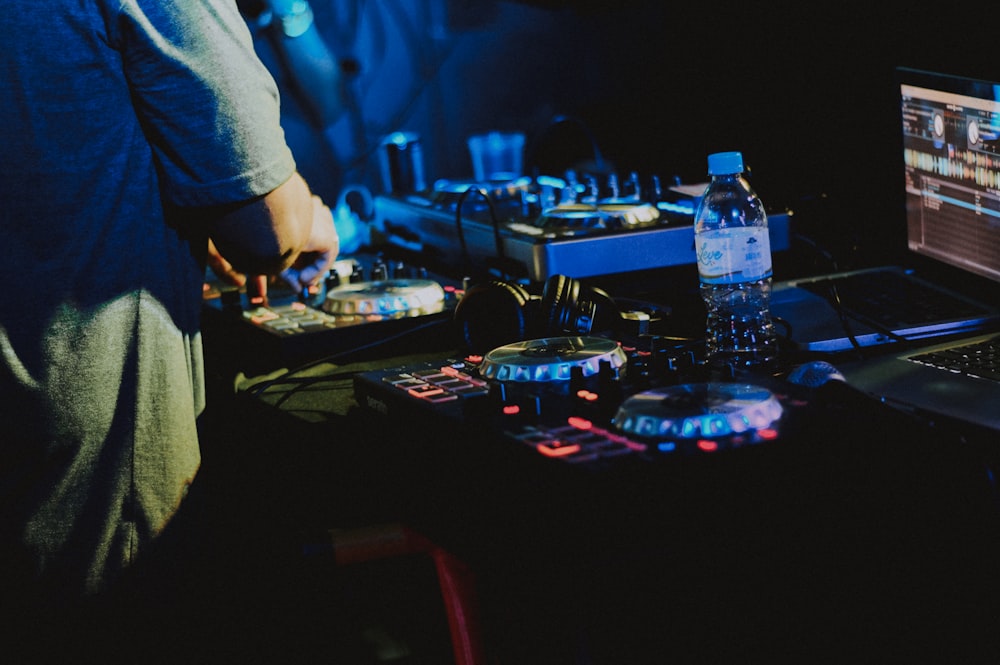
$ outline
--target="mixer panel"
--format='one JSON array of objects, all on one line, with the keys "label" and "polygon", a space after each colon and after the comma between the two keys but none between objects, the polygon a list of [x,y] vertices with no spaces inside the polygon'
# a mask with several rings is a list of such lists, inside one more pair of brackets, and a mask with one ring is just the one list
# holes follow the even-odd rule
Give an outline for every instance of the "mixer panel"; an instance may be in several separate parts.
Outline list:
[{"label": "mixer panel", "polygon": [[[523,177],[506,182],[439,181],[430,191],[376,196],[374,229],[383,244],[408,249],[450,265],[495,264],[501,272],[541,282],[556,274],[579,278],[625,273],[694,263],[693,215],[697,197],[690,194],[691,187],[676,191],[637,185],[629,189],[598,187],[596,178],[588,177],[586,185],[569,179],[540,176],[535,178]],[[768,212],[772,252],[789,248],[790,214],[784,211]]]},{"label": "mixer panel", "polygon": [[482,356],[453,357],[365,373],[355,378],[355,395],[362,408],[400,422],[456,426],[471,435],[491,434],[503,443],[553,461],[588,468],[604,468],[610,465],[632,464],[760,446],[778,441],[806,403],[803,388],[769,377],[739,377],[727,370],[711,369],[702,360],[700,343],[650,337],[629,345],[599,337],[553,337],[525,341],[499,347]]},{"label": "mixer panel", "polygon": [[391,261],[382,255],[358,255],[338,260],[325,281],[309,293],[296,293],[279,280],[272,280],[263,294],[255,292],[252,281],[244,288],[223,286],[210,278],[205,283],[203,315],[207,331],[206,343],[213,345],[213,355],[229,358],[239,371],[252,373],[292,367],[319,359],[357,353],[406,336],[415,344],[432,344],[435,339],[447,348],[454,309],[461,295],[461,288],[451,279],[428,273],[425,269]]}]

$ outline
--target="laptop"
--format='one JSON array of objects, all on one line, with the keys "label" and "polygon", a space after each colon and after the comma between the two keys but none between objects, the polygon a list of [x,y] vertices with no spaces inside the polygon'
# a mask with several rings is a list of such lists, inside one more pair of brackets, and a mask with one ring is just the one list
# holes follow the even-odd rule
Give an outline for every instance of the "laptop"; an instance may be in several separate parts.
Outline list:
[{"label": "laptop", "polygon": [[888,405],[936,421],[946,421],[962,429],[971,424],[977,429],[1000,433],[1000,379],[996,376],[1000,370],[981,371],[975,368],[968,374],[955,368],[952,360],[957,356],[974,355],[984,348],[992,347],[995,358],[1000,359],[1000,333],[985,333],[969,338],[962,338],[918,348],[912,348],[865,360],[838,364],[838,368],[847,384],[878,399]]},{"label": "laptop", "polygon": [[[916,265],[930,266],[931,279],[922,279],[912,271],[900,268],[881,269],[921,282],[917,288],[938,288],[944,296],[957,298],[957,310],[969,313],[886,330],[856,318],[855,344],[843,345],[843,335],[815,335],[810,341],[814,347],[860,348],[855,354],[844,354],[836,364],[847,384],[892,406],[942,421],[1000,432],[1000,335],[996,313],[1000,283],[1000,83],[901,68],[896,71],[903,133],[902,165],[905,185],[907,245]],[[812,296],[817,290],[801,283],[789,285],[790,292],[782,296],[794,300],[799,289]],[[935,280],[935,276],[948,280],[948,289]],[[976,360],[993,353],[994,360]]]},{"label": "laptop", "polygon": [[894,77],[899,99],[900,135],[887,143],[902,152],[898,156],[901,210],[905,210],[905,245],[887,253],[904,256],[905,265],[889,265],[774,283],[772,294],[772,313],[795,347],[807,351],[836,352],[982,332],[1000,324],[1000,302],[994,295],[1000,291],[1000,84],[898,67]]}]

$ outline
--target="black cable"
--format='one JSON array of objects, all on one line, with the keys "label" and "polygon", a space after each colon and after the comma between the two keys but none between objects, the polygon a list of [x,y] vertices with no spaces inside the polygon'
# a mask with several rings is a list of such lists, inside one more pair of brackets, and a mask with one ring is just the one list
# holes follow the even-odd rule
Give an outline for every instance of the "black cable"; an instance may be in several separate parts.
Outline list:
[{"label": "black cable", "polygon": [[[851,325],[836,285],[830,280],[829,285],[830,298],[826,298],[833,307],[847,338],[856,352],[862,353],[862,346],[858,341]],[[828,270],[835,273],[839,271],[838,263],[832,254],[810,238],[800,234],[793,234],[794,238],[808,246],[829,264]]]},{"label": "black cable", "polygon": [[784,329],[783,337],[788,341],[792,341],[793,333],[793,327],[790,322],[783,318],[778,316],[772,316],[772,323],[781,327]]},{"label": "black cable", "polygon": [[[462,226],[462,212],[463,206],[470,193],[477,193],[485,200],[488,210],[494,237],[495,252],[501,269],[506,260],[500,229],[500,224],[493,201],[488,192],[484,188],[471,185],[462,191],[458,199],[456,207],[456,231],[467,270],[471,268],[471,261]],[[505,280],[510,277],[505,270],[501,275]]]},{"label": "black cable", "polygon": [[394,334],[376,339],[367,344],[353,347],[348,350],[318,358],[290,369],[272,378],[249,387],[246,391],[254,398],[260,398],[263,393],[271,387],[283,383],[295,383],[299,382],[295,375],[324,363],[331,363],[360,352],[372,349],[384,344],[401,339],[411,334],[439,325],[451,323],[451,319],[435,319]]},{"label": "black cable", "polygon": [[[335,374],[312,377],[304,377],[297,379],[289,377],[288,383],[294,385],[282,395],[272,406],[279,409],[285,402],[300,391],[304,389],[320,383],[340,381],[346,379],[352,379],[357,375],[363,372],[363,370],[354,370]],[[341,389],[352,388],[349,384],[339,388]]]},{"label": "black cable", "polygon": [[455,213],[455,218],[456,234],[459,244],[464,267],[467,272],[471,264],[471,257],[469,256],[468,247],[464,236],[464,232],[462,224],[462,207],[465,198],[472,187],[471,187],[462,192],[457,202]]}]

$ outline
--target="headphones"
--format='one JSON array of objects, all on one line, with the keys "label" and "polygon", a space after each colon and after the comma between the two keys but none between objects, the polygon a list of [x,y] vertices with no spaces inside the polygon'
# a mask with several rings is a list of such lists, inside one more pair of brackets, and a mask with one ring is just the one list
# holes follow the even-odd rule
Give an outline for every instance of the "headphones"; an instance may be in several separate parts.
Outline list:
[{"label": "headphones", "polygon": [[665,312],[660,309],[623,311],[609,295],[601,289],[582,285],[578,280],[557,274],[548,278],[539,297],[520,284],[497,280],[492,280],[469,288],[458,302],[454,314],[462,341],[470,352],[481,354],[514,342],[550,336],[573,335],[587,335],[620,332],[625,325],[632,325],[641,333],[652,320],[658,320]]}]

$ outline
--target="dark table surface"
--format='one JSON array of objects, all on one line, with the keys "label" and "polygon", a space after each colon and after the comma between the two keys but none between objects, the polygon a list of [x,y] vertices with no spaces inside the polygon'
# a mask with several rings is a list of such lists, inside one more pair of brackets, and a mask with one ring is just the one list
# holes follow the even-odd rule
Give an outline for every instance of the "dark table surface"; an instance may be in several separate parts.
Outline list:
[{"label": "dark table surface", "polygon": [[449,356],[447,349],[342,364],[319,363],[296,371],[237,377],[225,397],[216,400],[216,416],[227,424],[226,443],[208,442],[207,460],[242,458],[248,494],[260,489],[251,478],[266,478],[273,521],[295,526],[304,540],[329,528],[399,521],[415,528],[467,561],[475,571],[488,618],[501,626],[503,648],[522,657],[561,654],[584,638],[591,662],[614,662],[634,648],[635,663],[652,653],[688,656],[788,653],[811,657],[824,652],[852,658],[971,654],[993,648],[1000,616],[1000,527],[989,469],[978,447],[950,430],[932,427],[877,404],[832,401],[813,405],[793,432],[763,447],[618,473],[578,473],[550,460],[510,454],[502,440],[483,427],[392,419],[359,407],[351,385],[355,373]]}]

